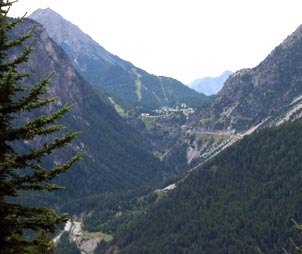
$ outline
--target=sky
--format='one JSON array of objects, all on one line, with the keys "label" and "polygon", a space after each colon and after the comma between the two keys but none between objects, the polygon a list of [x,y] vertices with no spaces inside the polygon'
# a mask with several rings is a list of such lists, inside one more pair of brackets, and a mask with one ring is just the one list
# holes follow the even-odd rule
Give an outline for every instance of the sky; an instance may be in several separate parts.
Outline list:
[{"label": "sky", "polygon": [[20,0],[11,7],[10,16],[23,16],[27,11],[28,15],[38,8],[45,8],[49,7],[77,26],[110,52],[152,74],[171,77],[177,79],[186,84],[198,78],[218,76],[226,70],[236,71],[243,68],[251,68],[257,65],[277,46],[302,23],[302,0],[296,0],[87,0],[83,1],[75,0]]}]

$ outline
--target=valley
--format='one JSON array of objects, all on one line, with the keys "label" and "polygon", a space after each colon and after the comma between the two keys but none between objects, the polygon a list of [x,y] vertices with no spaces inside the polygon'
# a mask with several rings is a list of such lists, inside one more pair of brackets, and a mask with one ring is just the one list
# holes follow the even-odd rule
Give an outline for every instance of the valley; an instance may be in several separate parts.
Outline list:
[{"label": "valley", "polygon": [[[26,117],[19,117],[17,123],[23,123],[39,114],[50,114],[62,105],[74,104],[70,114],[59,120],[66,128],[81,132],[77,140],[61,151],[50,155],[44,163],[50,167],[59,165],[74,153],[86,151],[86,156],[68,172],[54,181],[66,188],[58,193],[27,193],[16,200],[22,204],[45,206],[70,214],[70,220],[53,235],[59,254],[119,254],[232,253],[236,254],[279,253],[282,248],[290,248],[288,239],[293,235],[291,219],[301,220],[302,142],[302,26],[275,48],[260,64],[253,68],[239,70],[234,73],[226,72],[224,84],[217,94],[210,96],[196,92],[173,78],[153,75],[110,53],[78,28],[50,9],[39,9],[15,28],[10,36],[17,37],[34,27],[35,48],[29,61],[20,66],[20,71],[34,73],[24,81],[25,88],[37,82],[51,71],[55,72],[49,87],[49,95],[59,98],[57,103],[41,111],[32,112]],[[47,137],[15,144],[20,151],[25,151],[41,146]],[[14,59],[22,49],[17,48],[9,52],[8,59]]]}]

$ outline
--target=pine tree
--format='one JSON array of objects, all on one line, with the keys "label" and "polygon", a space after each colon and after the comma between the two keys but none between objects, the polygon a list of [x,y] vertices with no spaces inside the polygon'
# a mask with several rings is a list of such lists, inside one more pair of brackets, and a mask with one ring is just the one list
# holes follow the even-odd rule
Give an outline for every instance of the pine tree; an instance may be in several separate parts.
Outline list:
[{"label": "pine tree", "polygon": [[36,236],[34,241],[35,243],[35,244],[27,248],[27,251],[31,253],[32,254],[59,254],[56,249],[55,243],[54,243],[50,237],[44,230],[40,230]]},{"label": "pine tree", "polygon": [[[291,238],[290,239],[290,249],[288,250],[284,248],[283,249],[284,254],[301,253],[302,253],[302,245],[300,244],[299,244]],[[300,241],[301,242],[302,225],[297,223],[296,221],[292,219],[292,221],[294,225],[294,227],[299,235]]]},{"label": "pine tree", "polygon": [[[55,177],[66,171],[77,161],[81,158],[83,154],[77,154],[64,164],[50,168],[46,167],[44,161],[55,149],[66,147],[79,133],[72,132],[64,133],[64,127],[56,122],[67,112],[71,109],[71,105],[66,105],[57,111],[49,114],[36,116],[31,112],[42,112],[36,109],[42,109],[55,102],[56,98],[47,98],[48,87],[51,75],[43,79],[37,84],[27,87],[23,84],[25,79],[29,78],[32,74],[27,72],[21,72],[19,66],[29,60],[33,47],[34,42],[30,43],[35,28],[16,39],[10,39],[9,35],[17,24],[23,21],[24,17],[15,19],[8,18],[9,7],[16,1],[8,0],[0,0],[0,253],[31,253],[31,249],[35,246],[43,246],[43,238],[36,237],[26,237],[25,232],[38,232],[42,229],[46,232],[54,232],[57,225],[66,221],[68,217],[66,214],[61,215],[50,209],[42,207],[31,207],[13,202],[14,197],[25,195],[30,191],[53,191],[63,188],[51,182]],[[35,139],[44,137],[45,143],[39,147],[33,146],[29,149],[21,152],[16,144],[27,143],[33,144]],[[22,47],[21,53],[12,59],[9,53],[13,49]],[[24,114],[33,117],[20,125],[19,121]],[[51,137],[60,136],[57,138]]]}]

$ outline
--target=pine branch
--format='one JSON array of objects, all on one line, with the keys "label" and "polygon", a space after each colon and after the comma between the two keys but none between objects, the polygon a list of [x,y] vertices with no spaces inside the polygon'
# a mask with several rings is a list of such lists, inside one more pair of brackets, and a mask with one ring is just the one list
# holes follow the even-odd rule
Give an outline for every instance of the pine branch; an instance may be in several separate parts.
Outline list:
[{"label": "pine branch", "polygon": [[38,150],[34,150],[27,154],[19,155],[21,154],[15,154],[11,156],[6,156],[3,161],[0,165],[0,172],[11,172],[11,168],[25,168],[29,166],[31,161],[37,161],[39,162],[42,158],[43,157],[50,154],[55,150],[63,147],[70,143],[74,138],[76,138],[79,133],[80,132],[69,132],[62,138],[57,138],[52,142],[44,144],[42,148]]},{"label": "pine branch", "polygon": [[[6,51],[11,48],[17,46],[23,45],[27,40],[33,36],[34,31],[36,27],[37,26],[33,26],[31,30],[24,35],[19,37],[18,39],[14,40],[10,40],[6,41],[6,42],[3,46],[1,50]],[[31,48],[33,45],[35,41],[35,40],[28,46],[24,46],[25,50],[29,50],[26,48]],[[9,27],[8,25],[7,28]]]},{"label": "pine branch", "polygon": [[[57,123],[58,119],[63,117],[63,116],[66,112],[70,111],[71,106],[68,105],[63,108],[55,112],[51,115],[47,117],[45,116],[38,117],[24,125],[24,126],[16,128],[12,128],[8,130],[4,130],[3,133],[4,136],[7,141],[21,140],[23,139],[27,140],[31,140],[35,138],[35,137],[43,134],[46,133],[51,134],[49,133],[52,129],[54,132],[58,130],[63,130],[63,127],[59,125],[55,128],[51,129],[49,128],[45,129],[48,125]],[[47,102],[49,100],[45,99],[47,100],[43,102]]]},{"label": "pine branch", "polygon": [[16,102],[14,106],[11,110],[12,112],[19,111],[30,111],[36,108],[39,108],[51,103],[57,100],[57,97],[51,98],[42,99],[41,96],[48,92],[48,88],[46,87],[50,82],[50,80],[54,73],[51,73],[48,77],[44,78],[37,84],[33,86],[28,95],[24,96],[23,96]]},{"label": "pine branch", "polygon": [[62,165],[57,167],[55,167],[50,170],[45,169],[38,164],[29,164],[30,168],[34,169],[34,174],[30,175],[21,176],[17,174],[13,175],[10,183],[15,186],[16,189],[21,190],[28,190],[39,191],[43,190],[52,191],[60,189],[64,189],[62,187],[54,184],[49,184],[49,182],[62,173],[64,173],[76,162],[82,159],[85,153],[79,153],[73,157]]},{"label": "pine branch", "polygon": [[[36,117],[31,114],[31,120],[16,127],[14,120],[24,112],[30,112],[53,103],[57,100],[46,96],[51,75],[29,89],[21,81],[33,74],[19,71],[20,64],[27,62],[32,51],[34,42],[28,43],[34,32],[35,26],[27,33],[14,39],[9,39],[9,33],[14,34],[14,27],[24,20],[24,16],[17,19],[8,19],[9,7],[16,1],[8,0],[0,0],[0,230],[1,253],[32,253],[42,246],[43,240],[37,238],[27,239],[23,233],[29,229],[36,231],[41,230],[54,231],[57,225],[66,221],[69,216],[59,215],[49,208],[31,208],[17,204],[7,203],[5,198],[18,196],[22,190],[39,191],[45,190],[52,191],[63,188],[51,182],[54,178],[67,171],[74,163],[82,158],[83,154],[79,153],[61,165],[49,169],[43,166],[43,160],[56,150],[64,147],[71,143],[79,133],[75,132],[62,133],[59,138],[55,138],[51,141],[46,141],[40,148],[21,153],[15,148],[15,144],[23,141],[32,140],[39,137],[52,135],[66,128],[57,124],[57,120],[70,110],[72,106],[67,105],[53,113]],[[19,46],[23,51],[11,60],[8,50]]]},{"label": "pine branch", "polygon": [[[6,68],[13,67],[11,68],[16,69],[19,64],[26,62],[29,60],[30,53],[34,50],[33,45],[35,42],[35,40],[33,40],[28,47],[24,47],[24,51],[18,56],[10,62],[8,62],[4,64],[0,65],[0,69],[1,67],[4,71]],[[18,43],[17,45],[13,45],[15,46],[19,45]]]},{"label": "pine branch", "polygon": [[[16,0],[14,1],[9,1],[3,2],[5,1],[0,1],[0,6],[2,12],[3,10],[4,12],[3,7],[9,7],[14,3],[18,1]],[[6,13],[7,11],[8,10],[5,11]]]},{"label": "pine branch", "polygon": [[11,22],[10,22],[6,24],[7,26],[7,30],[9,31],[13,29],[13,27],[14,29],[16,25],[22,22],[23,22],[24,18],[26,17],[27,13],[26,13],[21,17],[14,18]]},{"label": "pine branch", "polygon": [[[33,208],[25,207],[21,205],[17,204],[10,204],[6,206],[6,207],[10,214],[6,220],[15,222],[15,228],[26,228],[35,230],[42,229],[52,232],[56,231],[56,225],[66,222],[69,218],[68,214],[59,215],[54,211],[47,208]],[[16,222],[15,218],[21,218]]]},{"label": "pine branch", "polygon": [[[9,84],[13,81],[16,82],[21,79],[31,76],[31,73],[26,73],[16,74],[10,70],[9,72],[5,73],[2,80],[0,80],[0,100],[2,105],[0,105],[0,114],[7,114],[22,111],[32,111],[33,109],[42,107],[56,101],[58,99],[55,97],[42,99],[42,95],[49,91],[47,87],[46,87],[50,81],[52,74],[45,78],[41,80],[41,82],[33,86],[27,95],[20,97],[16,102],[12,102],[15,96],[18,92],[24,92],[26,88],[22,87],[16,87],[12,88]],[[10,96],[5,96],[6,94],[10,94]]]}]

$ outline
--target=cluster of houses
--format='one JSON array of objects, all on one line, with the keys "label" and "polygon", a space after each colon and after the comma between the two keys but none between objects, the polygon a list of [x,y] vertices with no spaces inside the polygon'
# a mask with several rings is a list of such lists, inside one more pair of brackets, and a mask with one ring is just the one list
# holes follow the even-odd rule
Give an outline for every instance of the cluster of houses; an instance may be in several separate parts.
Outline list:
[{"label": "cluster of houses", "polygon": [[177,108],[164,107],[152,111],[153,113],[154,114],[146,113],[142,113],[141,116],[143,118],[153,117],[157,117],[161,116],[163,117],[167,117],[174,113],[182,112],[183,114],[187,116],[195,112],[193,108],[188,108],[186,103],[182,103],[181,105],[176,107]]}]

